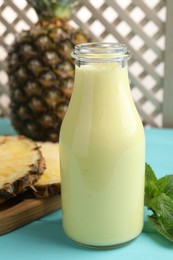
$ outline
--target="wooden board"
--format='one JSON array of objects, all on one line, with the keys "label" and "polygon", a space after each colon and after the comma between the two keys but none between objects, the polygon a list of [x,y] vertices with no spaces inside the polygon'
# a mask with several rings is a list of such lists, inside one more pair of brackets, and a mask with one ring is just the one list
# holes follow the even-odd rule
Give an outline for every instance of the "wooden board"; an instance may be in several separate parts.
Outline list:
[{"label": "wooden board", "polygon": [[60,208],[61,208],[61,195],[57,195],[47,199],[26,199],[19,201],[13,201],[2,203],[0,205],[0,235],[4,234],[20,227],[31,222],[52,212]]}]

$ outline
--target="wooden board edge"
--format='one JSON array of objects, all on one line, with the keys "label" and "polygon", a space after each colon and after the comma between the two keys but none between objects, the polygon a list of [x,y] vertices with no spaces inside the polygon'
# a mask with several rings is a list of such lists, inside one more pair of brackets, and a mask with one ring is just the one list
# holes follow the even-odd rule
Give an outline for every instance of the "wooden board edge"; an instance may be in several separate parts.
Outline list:
[{"label": "wooden board edge", "polygon": [[0,235],[2,235],[14,230],[27,224],[31,223],[31,222],[51,213],[55,211],[56,210],[61,208],[61,195],[57,195],[47,199],[27,199],[22,201],[15,205],[0,212]]}]

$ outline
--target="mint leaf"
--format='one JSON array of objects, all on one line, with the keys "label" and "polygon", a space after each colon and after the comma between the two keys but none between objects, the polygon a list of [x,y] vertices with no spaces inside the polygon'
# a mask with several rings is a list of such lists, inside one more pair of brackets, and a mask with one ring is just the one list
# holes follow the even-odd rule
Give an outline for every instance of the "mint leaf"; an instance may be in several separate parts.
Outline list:
[{"label": "mint leaf", "polygon": [[148,220],[151,225],[152,226],[162,235],[169,240],[173,242],[173,175],[167,175],[159,179],[158,180],[156,176],[150,165],[146,164],[145,175],[146,173],[145,184],[145,206],[146,206],[154,213],[150,216],[148,216]]},{"label": "mint leaf", "polygon": [[149,223],[161,234],[166,238],[173,242],[173,202],[169,197],[162,193],[162,194],[157,197],[152,199],[150,202],[152,209],[154,212],[154,214],[150,216],[148,216]]},{"label": "mint leaf", "polygon": [[161,219],[156,218],[153,216],[148,216],[148,220],[151,226],[152,226],[163,236],[170,241],[173,242],[173,228],[171,225],[170,227],[166,226],[163,220]]},{"label": "mint leaf", "polygon": [[153,198],[150,202],[150,206],[151,205],[153,210],[158,214],[156,215],[160,218],[163,218],[168,222],[172,223],[173,226],[173,201],[167,196],[163,193],[157,197]]},{"label": "mint leaf", "polygon": [[145,173],[145,206],[149,207],[149,203],[151,199],[159,195],[159,191],[157,181],[157,179],[154,173],[154,172],[150,166],[151,165],[146,164]]},{"label": "mint leaf", "polygon": [[150,180],[151,181],[154,183],[157,183],[157,178],[153,170],[150,165],[146,163],[145,166],[145,173],[146,175]]},{"label": "mint leaf", "polygon": [[159,190],[164,193],[168,196],[173,200],[173,175],[167,175],[163,177],[158,180],[158,182]]}]

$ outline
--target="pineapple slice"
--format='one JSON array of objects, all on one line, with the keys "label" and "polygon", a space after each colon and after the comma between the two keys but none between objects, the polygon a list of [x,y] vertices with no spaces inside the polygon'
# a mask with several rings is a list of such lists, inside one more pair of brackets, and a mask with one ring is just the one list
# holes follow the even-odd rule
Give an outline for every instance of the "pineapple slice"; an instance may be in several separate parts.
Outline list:
[{"label": "pineapple slice", "polygon": [[39,198],[46,198],[60,193],[60,171],[59,152],[59,145],[58,143],[44,142],[38,142],[38,146],[39,145],[44,158],[45,158],[46,165],[46,169],[44,173],[36,183],[34,184],[36,191],[37,192],[33,191],[35,196]]},{"label": "pineapple slice", "polygon": [[34,189],[34,184],[40,177],[40,175],[44,172],[45,168],[45,161],[37,144],[30,140],[22,136],[0,136],[0,201],[2,202],[7,199],[14,197],[19,193],[26,191],[29,187]]}]

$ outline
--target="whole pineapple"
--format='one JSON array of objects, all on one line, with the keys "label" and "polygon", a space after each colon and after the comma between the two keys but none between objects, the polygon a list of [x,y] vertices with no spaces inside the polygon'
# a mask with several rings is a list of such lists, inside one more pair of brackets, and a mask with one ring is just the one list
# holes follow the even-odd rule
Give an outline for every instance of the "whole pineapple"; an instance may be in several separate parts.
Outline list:
[{"label": "whole pineapple", "polygon": [[8,60],[9,73],[11,96],[11,115],[12,123],[19,133],[36,140],[57,142],[59,139],[59,132],[61,124],[71,96],[73,84],[74,70],[74,63],[70,55],[74,45],[88,41],[86,35],[79,30],[73,28],[68,24],[71,3],[72,5],[75,1],[73,0],[27,0],[30,5],[34,8],[38,15],[39,21],[31,31],[24,31],[18,36],[9,53]]}]

